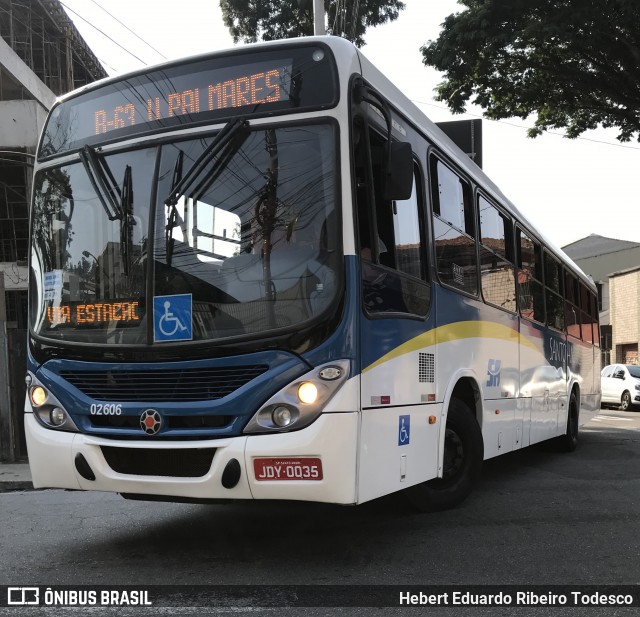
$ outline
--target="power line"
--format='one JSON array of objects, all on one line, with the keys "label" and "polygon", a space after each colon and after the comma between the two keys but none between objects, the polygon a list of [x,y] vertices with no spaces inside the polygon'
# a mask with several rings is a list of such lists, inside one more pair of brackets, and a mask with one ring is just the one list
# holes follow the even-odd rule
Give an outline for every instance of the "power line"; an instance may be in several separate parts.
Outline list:
[{"label": "power line", "polygon": [[[639,151],[640,147],[637,147],[620,143],[614,143],[581,136],[576,136],[574,139],[592,142],[598,144],[624,148]],[[533,127],[519,125],[509,121],[487,118],[481,115],[470,112],[465,112],[465,114],[471,116],[492,122],[503,124],[517,128],[529,130]],[[432,103],[412,99],[413,103],[439,108],[437,109],[448,110],[446,106],[439,105]],[[545,134],[566,138],[566,136],[561,133],[553,131],[545,131]]]},{"label": "power line", "polygon": [[95,0],[91,0],[91,2],[106,13],[113,19],[116,21],[132,34],[165,60],[168,58],[165,56],[158,50],[132,30],[125,24],[103,7]]},{"label": "power line", "polygon": [[149,65],[143,60],[121,45],[111,37],[97,27],[68,6],[60,0],[59,0],[60,4],[66,9],[90,26],[96,30],[101,34],[123,50],[124,51],[133,57],[145,66]]}]

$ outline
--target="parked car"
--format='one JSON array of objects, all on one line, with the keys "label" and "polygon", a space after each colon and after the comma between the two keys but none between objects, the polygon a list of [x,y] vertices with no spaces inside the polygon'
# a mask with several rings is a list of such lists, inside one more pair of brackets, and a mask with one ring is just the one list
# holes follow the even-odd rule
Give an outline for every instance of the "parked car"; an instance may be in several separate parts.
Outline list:
[{"label": "parked car", "polygon": [[615,364],[606,366],[601,371],[602,405],[605,406],[614,405],[625,411],[631,409],[635,406],[640,407],[640,366],[632,365]]}]

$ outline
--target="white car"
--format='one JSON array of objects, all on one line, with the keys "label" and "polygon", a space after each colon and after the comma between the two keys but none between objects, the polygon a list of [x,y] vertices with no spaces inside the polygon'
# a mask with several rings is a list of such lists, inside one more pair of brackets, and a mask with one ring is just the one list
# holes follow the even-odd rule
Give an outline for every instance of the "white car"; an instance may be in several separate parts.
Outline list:
[{"label": "white car", "polygon": [[640,406],[640,366],[632,365],[617,364],[605,366],[601,371],[602,406],[612,405],[619,406],[621,409],[626,411],[635,406]]}]

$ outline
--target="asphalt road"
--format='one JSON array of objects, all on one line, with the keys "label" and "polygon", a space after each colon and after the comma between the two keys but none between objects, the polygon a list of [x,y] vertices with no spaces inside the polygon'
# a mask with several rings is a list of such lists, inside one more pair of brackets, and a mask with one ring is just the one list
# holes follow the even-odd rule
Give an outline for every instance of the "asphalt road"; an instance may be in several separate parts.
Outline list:
[{"label": "asphalt road", "polygon": [[[605,411],[581,431],[579,448],[572,455],[536,446],[485,462],[481,482],[470,498],[455,510],[432,514],[418,514],[403,499],[393,496],[354,508],[300,503],[234,503],[222,505],[197,505],[130,502],[112,494],[68,492],[57,490],[0,493],[1,530],[0,585],[238,585],[510,585],[540,584],[627,585],[640,583],[640,413]],[[637,615],[640,609],[566,609],[570,614]],[[516,609],[491,609],[486,615],[553,615],[559,609],[541,608],[533,612]],[[195,614],[186,608],[159,613],[122,608],[121,615]],[[297,614],[281,610],[245,606],[230,611],[266,611],[273,615]],[[390,614],[417,609],[377,609],[375,614]],[[479,609],[461,609],[454,614],[480,615]],[[0,609],[0,614],[20,615],[33,613]],[[351,609],[350,614],[370,614],[374,609]],[[306,609],[304,615],[326,614],[320,609]],[[440,609],[450,616],[454,609]]]}]

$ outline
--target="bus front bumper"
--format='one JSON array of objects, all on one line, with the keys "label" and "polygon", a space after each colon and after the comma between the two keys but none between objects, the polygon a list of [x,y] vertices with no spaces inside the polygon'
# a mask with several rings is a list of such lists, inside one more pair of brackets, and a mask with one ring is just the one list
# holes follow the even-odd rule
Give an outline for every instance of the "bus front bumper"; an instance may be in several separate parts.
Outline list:
[{"label": "bus front bumper", "polygon": [[[302,430],[288,433],[243,436],[221,439],[178,441],[122,440],[98,438],[90,435],[57,431],[43,427],[30,412],[24,415],[29,460],[34,488],[60,488],[78,490],[91,490],[184,499],[266,499],[297,500],[345,504],[356,503],[356,476],[358,413],[324,413],[311,425]],[[212,455],[210,466],[207,458]]]}]

